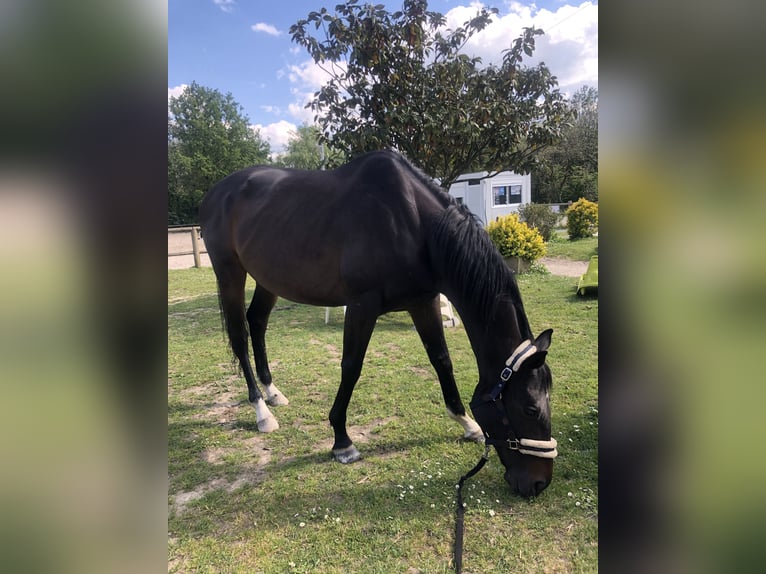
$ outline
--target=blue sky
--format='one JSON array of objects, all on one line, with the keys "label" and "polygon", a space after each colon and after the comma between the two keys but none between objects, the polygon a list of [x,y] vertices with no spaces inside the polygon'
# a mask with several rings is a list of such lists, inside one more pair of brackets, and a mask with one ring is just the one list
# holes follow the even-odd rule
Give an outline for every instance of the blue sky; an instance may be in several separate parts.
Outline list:
[{"label": "blue sky", "polygon": [[[274,152],[279,152],[295,126],[312,122],[312,114],[304,106],[325,78],[304,49],[293,43],[288,32],[291,25],[324,6],[331,9],[342,0],[286,0],[282,2],[255,0],[168,0],[168,94],[175,95],[193,81],[232,95],[242,106],[251,123],[270,143]],[[502,52],[525,26],[535,25],[546,32],[545,37],[538,37],[535,56],[528,64],[543,60],[558,78],[561,90],[571,94],[582,85],[598,86],[598,54],[597,1],[549,0],[531,2],[524,1],[486,3],[501,10],[496,20],[466,47],[466,52],[483,57],[483,62],[498,61]],[[467,0],[430,0],[429,9],[446,14],[450,28],[459,25],[475,14],[478,3]],[[374,0],[393,11],[401,8],[402,0]]]}]

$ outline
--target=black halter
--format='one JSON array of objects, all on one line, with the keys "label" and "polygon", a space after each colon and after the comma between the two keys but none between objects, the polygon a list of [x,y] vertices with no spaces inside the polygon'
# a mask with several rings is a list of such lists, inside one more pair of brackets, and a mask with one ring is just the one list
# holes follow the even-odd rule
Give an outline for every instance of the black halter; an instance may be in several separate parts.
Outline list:
[{"label": "black halter", "polygon": [[[506,361],[506,366],[500,374],[498,383],[486,394],[478,396],[471,401],[470,407],[485,436],[485,444],[518,451],[522,454],[544,458],[554,458],[558,455],[556,439],[542,440],[523,438],[517,438],[506,412],[501,399],[507,385],[514,373],[518,372],[524,360],[535,353],[537,349],[531,341],[525,340],[516,349]],[[502,425],[498,426],[498,420]]]}]

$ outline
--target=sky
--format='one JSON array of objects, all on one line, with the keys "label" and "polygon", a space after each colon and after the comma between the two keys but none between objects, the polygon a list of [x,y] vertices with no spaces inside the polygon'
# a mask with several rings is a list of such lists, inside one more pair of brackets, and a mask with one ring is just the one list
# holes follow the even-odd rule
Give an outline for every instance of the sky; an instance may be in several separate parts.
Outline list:
[{"label": "sky", "polygon": [[[232,95],[241,106],[251,125],[269,142],[274,153],[282,151],[292,132],[303,123],[313,124],[313,113],[304,107],[327,78],[303,47],[291,42],[289,26],[324,6],[331,10],[342,0],[168,0],[168,97],[180,94],[184,87],[194,82]],[[598,1],[579,2],[575,0],[539,0],[533,3],[525,0],[486,3],[500,11],[492,24],[471,39],[464,51],[472,56],[481,56],[484,63],[500,63],[502,53],[521,32],[523,28],[533,25],[544,30],[545,35],[537,37],[535,55],[524,62],[527,66],[543,61],[558,79],[561,91],[570,95],[584,85],[598,87]],[[455,28],[474,16],[480,3],[467,0],[430,0],[429,9],[446,15],[449,28]],[[375,0],[392,12],[401,9],[402,0]]]}]

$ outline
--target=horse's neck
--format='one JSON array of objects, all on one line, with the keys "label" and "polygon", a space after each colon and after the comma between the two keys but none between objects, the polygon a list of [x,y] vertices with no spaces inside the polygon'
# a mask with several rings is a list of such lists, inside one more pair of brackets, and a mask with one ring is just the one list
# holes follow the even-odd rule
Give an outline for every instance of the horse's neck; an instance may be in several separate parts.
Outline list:
[{"label": "horse's neck", "polygon": [[493,377],[497,374],[493,370],[528,336],[522,328],[527,322],[519,317],[519,310],[508,296],[504,294],[497,294],[492,316],[488,317],[475,305],[475,301],[469,298],[463,298],[459,301],[451,301],[460,315],[477,361],[481,378]]},{"label": "horse's neck", "polygon": [[461,316],[481,370],[485,364],[493,364],[499,354],[512,352],[513,348],[505,349],[515,342],[517,346],[528,335],[529,327],[521,302],[520,294],[513,275],[485,232],[474,218],[463,209],[452,205],[445,208],[436,215],[429,226],[429,246],[432,264],[439,290],[448,297]]}]

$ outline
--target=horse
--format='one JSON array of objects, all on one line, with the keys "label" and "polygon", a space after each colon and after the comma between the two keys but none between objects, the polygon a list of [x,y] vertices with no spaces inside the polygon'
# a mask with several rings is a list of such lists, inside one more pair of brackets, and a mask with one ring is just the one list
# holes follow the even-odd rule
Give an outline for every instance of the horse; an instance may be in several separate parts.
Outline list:
[{"label": "horse", "polygon": [[[353,463],[362,457],[346,431],[347,410],[378,316],[395,311],[408,311],[439,381],[448,415],[463,427],[464,438],[494,446],[506,471],[503,477],[513,490],[525,497],[538,495],[550,484],[557,443],[551,437],[549,393],[552,375],[545,361],[553,329],[544,330],[537,338],[532,335],[515,277],[474,215],[400,154],[386,150],[367,153],[334,170],[303,170],[264,166],[247,167],[224,178],[208,190],[199,208],[201,231],[216,277],[224,329],[247,384],[249,402],[255,409],[258,430],[266,433],[278,430],[278,423],[268,407],[288,404],[287,398],[274,384],[268,363],[265,337],[270,313],[279,297],[303,304],[328,307],[346,306],[342,344],[341,381],[328,417],[335,435],[331,454],[341,463]],[[479,377],[470,405],[477,422],[467,415],[456,384],[445,339],[438,294],[445,294],[460,315],[477,362]],[[257,282],[251,303],[245,312],[245,285],[247,273]],[[265,389],[265,397],[258,388],[248,355],[248,334],[251,340],[257,377]]]}]

